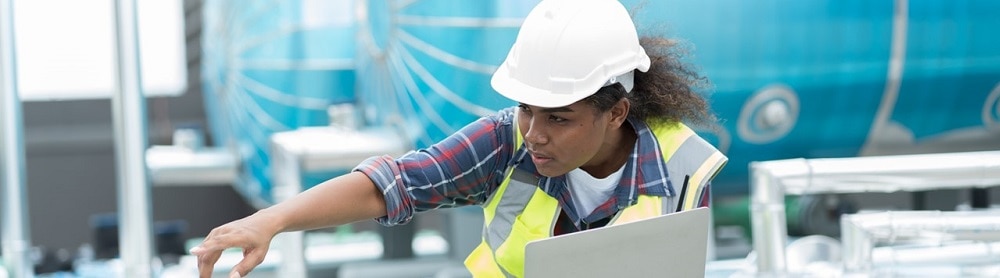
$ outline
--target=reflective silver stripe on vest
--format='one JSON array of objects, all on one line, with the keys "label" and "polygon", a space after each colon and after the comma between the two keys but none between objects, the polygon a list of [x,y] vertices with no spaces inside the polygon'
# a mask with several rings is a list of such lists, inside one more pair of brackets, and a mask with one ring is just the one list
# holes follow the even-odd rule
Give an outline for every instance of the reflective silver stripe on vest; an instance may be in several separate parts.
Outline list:
[{"label": "reflective silver stripe on vest", "polygon": [[483,232],[483,237],[490,248],[494,251],[498,249],[505,241],[512,230],[512,226],[516,217],[522,213],[537,188],[537,184],[538,178],[531,174],[518,169],[514,169],[508,182],[507,186],[496,207],[494,217]]},{"label": "reflective silver stripe on vest", "polygon": [[[670,211],[676,211],[676,204],[684,201],[680,199],[681,192],[684,188],[685,178],[695,173],[698,169],[716,150],[713,146],[698,136],[692,135],[686,139],[669,159],[666,163],[668,173],[668,177],[676,193],[671,202],[674,203],[674,209]],[[711,179],[706,178],[702,180],[702,184],[688,186],[697,186],[701,187]]]}]

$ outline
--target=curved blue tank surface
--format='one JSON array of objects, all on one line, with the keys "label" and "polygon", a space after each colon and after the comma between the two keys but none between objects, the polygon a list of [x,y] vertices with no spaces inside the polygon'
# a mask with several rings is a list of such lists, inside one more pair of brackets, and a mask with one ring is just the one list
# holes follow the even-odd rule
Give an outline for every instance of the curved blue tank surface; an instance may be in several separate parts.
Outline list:
[{"label": "curved blue tank surface", "polygon": [[710,98],[725,130],[708,134],[732,160],[715,181],[713,192],[719,195],[747,194],[748,162],[801,157],[809,158],[997,149],[1000,145],[1000,130],[997,98],[1000,90],[1000,37],[992,34],[1000,25],[996,18],[1000,2],[984,0],[976,1],[728,1],[647,1],[635,17],[640,26],[664,26],[669,35],[686,41],[693,55],[689,58],[713,84]]},{"label": "curved blue tank surface", "polygon": [[517,34],[522,19],[538,1],[534,0],[501,1],[497,0],[481,1],[431,0],[409,1],[369,0],[359,2],[366,15],[359,20],[358,47],[358,82],[359,100],[364,108],[366,119],[372,124],[394,124],[410,127],[407,132],[417,147],[424,147],[442,139],[482,115],[489,114],[515,103],[494,92],[489,84],[490,77],[505,57]]},{"label": "curved blue tank surface", "polygon": [[331,104],[354,102],[354,42],[355,30],[352,10],[353,4],[350,0],[326,1],[249,1],[216,0],[204,2],[203,57],[203,82],[206,108],[215,144],[228,146],[239,156],[242,166],[238,187],[250,196],[266,202],[272,201],[270,180],[269,137],[274,132],[291,130],[305,126],[327,125],[329,121],[327,109]]},{"label": "curved blue tank surface", "polygon": [[[719,129],[698,131],[731,157],[729,165],[715,179],[713,193],[723,196],[747,194],[748,162],[801,157],[807,158],[1000,149],[1000,36],[996,36],[998,1],[914,1],[820,0],[812,1],[660,0],[654,1],[622,0],[634,13],[641,34],[664,34],[681,42],[688,59],[712,84],[705,92],[721,120]],[[514,104],[495,93],[489,86],[489,77],[506,55],[522,19],[539,0],[498,1],[430,0],[402,1],[380,0],[354,1],[326,1],[353,6],[356,23],[310,31],[290,32],[296,22],[307,22],[302,5],[320,1],[284,1],[280,8],[254,2],[207,1],[206,18],[206,98],[216,138],[238,142],[252,179],[267,178],[256,169],[266,168],[265,135],[277,130],[326,123],[323,105],[356,99],[368,124],[402,125],[416,148],[427,146],[482,115]],[[301,65],[290,61],[315,58],[327,62],[316,64],[330,66],[343,59],[353,59],[355,68],[246,68],[250,65]],[[329,6],[326,15],[311,20],[329,21],[337,7]],[[268,117],[281,125],[268,124]]]}]

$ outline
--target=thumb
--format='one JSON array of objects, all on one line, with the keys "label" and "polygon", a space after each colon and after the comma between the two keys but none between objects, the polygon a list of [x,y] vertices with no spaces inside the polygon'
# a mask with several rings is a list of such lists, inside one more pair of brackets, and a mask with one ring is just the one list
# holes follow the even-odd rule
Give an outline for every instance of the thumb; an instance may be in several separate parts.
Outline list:
[{"label": "thumb", "polygon": [[234,266],[232,271],[229,277],[234,278],[246,276],[250,272],[257,266],[262,263],[266,254],[267,250],[266,248],[253,248],[244,250],[244,257],[239,263]]}]

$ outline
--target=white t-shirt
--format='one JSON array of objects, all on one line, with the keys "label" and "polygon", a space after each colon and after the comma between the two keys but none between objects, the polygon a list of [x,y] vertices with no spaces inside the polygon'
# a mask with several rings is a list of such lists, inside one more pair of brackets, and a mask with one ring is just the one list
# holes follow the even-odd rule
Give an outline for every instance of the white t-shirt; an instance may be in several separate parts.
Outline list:
[{"label": "white t-shirt", "polygon": [[620,169],[604,178],[596,178],[580,168],[577,168],[567,173],[567,185],[572,195],[573,204],[581,218],[585,218],[591,214],[595,208],[610,199],[622,176],[624,165]]}]

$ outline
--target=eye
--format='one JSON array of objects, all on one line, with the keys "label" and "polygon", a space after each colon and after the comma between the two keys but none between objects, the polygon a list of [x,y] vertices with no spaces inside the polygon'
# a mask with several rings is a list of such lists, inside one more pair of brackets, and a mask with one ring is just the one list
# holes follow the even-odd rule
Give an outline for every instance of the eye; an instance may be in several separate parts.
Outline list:
[{"label": "eye", "polygon": [[518,107],[519,111],[523,113],[530,114],[531,112],[530,108],[526,105],[522,104],[520,105],[518,105]]},{"label": "eye", "polygon": [[556,116],[550,115],[549,117],[550,121],[557,123],[562,123],[566,121],[567,121],[567,119]]}]

